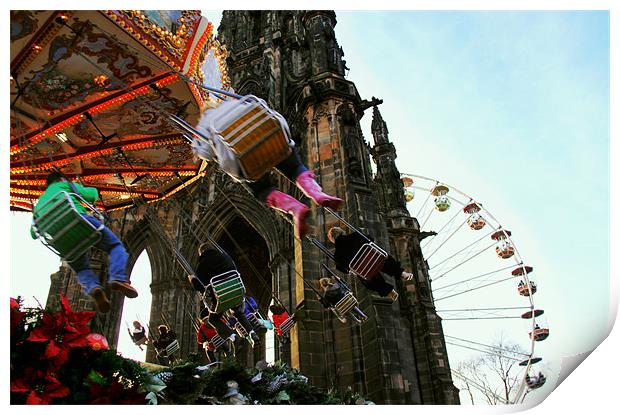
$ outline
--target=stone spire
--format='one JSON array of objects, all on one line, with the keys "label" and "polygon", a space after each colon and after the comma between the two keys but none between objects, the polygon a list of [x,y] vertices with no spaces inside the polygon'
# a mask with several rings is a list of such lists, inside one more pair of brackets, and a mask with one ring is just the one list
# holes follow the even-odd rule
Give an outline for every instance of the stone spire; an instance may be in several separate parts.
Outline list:
[{"label": "stone spire", "polygon": [[375,181],[382,197],[383,206],[386,212],[390,216],[409,216],[406,206],[403,183],[400,179],[400,173],[396,167],[395,160],[397,156],[395,146],[389,141],[387,126],[377,106],[373,106],[373,117],[371,125],[371,129],[375,144],[371,151],[374,160],[377,167],[377,172],[375,177]]},{"label": "stone spire", "polygon": [[376,145],[386,144],[389,143],[388,132],[387,125],[383,119],[381,114],[377,106],[373,106],[373,117],[371,125],[371,131]]}]

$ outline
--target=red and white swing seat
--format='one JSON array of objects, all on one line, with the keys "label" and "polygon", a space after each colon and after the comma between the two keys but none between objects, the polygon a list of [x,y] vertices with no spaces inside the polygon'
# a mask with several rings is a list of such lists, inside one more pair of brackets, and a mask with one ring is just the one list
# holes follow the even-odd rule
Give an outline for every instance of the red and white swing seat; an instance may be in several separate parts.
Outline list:
[{"label": "red and white swing seat", "polygon": [[366,280],[372,280],[378,276],[383,267],[388,255],[386,251],[385,251],[373,242],[368,242],[361,247],[350,262],[349,267],[350,274],[351,273]]}]

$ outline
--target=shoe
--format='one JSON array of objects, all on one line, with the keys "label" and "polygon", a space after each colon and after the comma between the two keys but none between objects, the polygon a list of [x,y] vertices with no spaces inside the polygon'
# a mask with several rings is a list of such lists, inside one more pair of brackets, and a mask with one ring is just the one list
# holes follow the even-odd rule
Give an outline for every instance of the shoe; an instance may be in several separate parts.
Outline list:
[{"label": "shoe", "polygon": [[401,275],[402,280],[407,281],[411,281],[413,278],[413,274],[408,272],[403,271]]},{"label": "shoe", "polygon": [[296,179],[296,185],[305,195],[321,206],[328,207],[334,210],[337,210],[342,206],[343,200],[339,198],[329,195],[323,192],[321,187],[315,180],[315,176],[313,172],[308,170],[300,174]]},{"label": "shoe", "polygon": [[99,287],[95,287],[97,288],[92,289],[89,295],[93,298],[96,304],[97,308],[100,313],[107,313],[110,311],[111,305],[103,289]]},{"label": "shoe", "polygon": [[246,340],[249,344],[251,348],[254,348],[255,344],[253,337],[252,337],[249,335],[245,337]]},{"label": "shoe", "polygon": [[388,297],[394,302],[396,301],[398,297],[398,293],[394,290],[393,290],[386,296]]},{"label": "shoe", "polygon": [[308,216],[311,210],[305,205],[289,195],[279,191],[280,190],[272,190],[266,198],[266,202],[268,206],[276,210],[284,212],[293,216],[296,229],[300,238],[306,234],[308,230],[308,226],[306,222]]},{"label": "shoe", "polygon": [[253,332],[250,333],[252,340],[253,340],[255,344],[259,344],[260,346],[260,338],[257,333]]},{"label": "shoe", "polygon": [[129,298],[135,298],[139,295],[136,289],[131,286],[129,282],[119,281],[115,280],[108,283],[108,286],[113,290],[120,291],[124,295]]}]

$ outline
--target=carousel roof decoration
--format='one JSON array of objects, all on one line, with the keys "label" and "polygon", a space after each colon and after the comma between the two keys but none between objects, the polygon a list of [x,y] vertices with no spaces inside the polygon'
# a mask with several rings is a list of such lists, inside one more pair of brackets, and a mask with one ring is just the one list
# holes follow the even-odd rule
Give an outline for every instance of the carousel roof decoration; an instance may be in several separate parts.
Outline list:
[{"label": "carousel roof decoration", "polygon": [[[131,206],[133,197],[139,196],[150,203],[168,197],[196,180],[204,174],[195,163],[188,142],[169,120],[168,115],[173,114],[194,125],[204,110],[218,104],[219,100],[198,86],[206,82],[216,82],[218,88],[230,88],[225,61],[227,51],[212,37],[213,25],[196,10],[21,11],[11,11],[11,98],[10,187],[10,209],[31,210],[32,204],[45,188],[45,176],[53,169],[59,169],[70,178],[79,178],[84,185],[98,187],[103,205],[108,210]],[[142,180],[149,175],[153,180]]]}]

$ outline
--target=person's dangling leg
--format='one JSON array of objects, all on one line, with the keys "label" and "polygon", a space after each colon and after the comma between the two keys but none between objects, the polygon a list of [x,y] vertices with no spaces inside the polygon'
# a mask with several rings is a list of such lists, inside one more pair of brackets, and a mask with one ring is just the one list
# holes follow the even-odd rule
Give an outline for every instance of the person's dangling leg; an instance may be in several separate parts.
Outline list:
[{"label": "person's dangling leg", "polygon": [[[105,227],[101,230],[102,238],[96,246],[109,254],[109,271],[108,286],[112,289],[119,291],[129,298],[134,298],[138,296],[138,292],[131,286],[126,271],[128,258],[128,254],[122,243],[114,233],[109,228]],[[98,227],[101,223],[95,218],[88,215],[83,216],[92,224]]]},{"label": "person's dangling leg", "polygon": [[248,187],[250,187],[255,198],[261,202],[265,203],[268,196],[275,188],[272,183],[271,178],[269,172],[256,181],[248,183]]},{"label": "person's dangling leg", "polygon": [[293,148],[290,156],[275,167],[282,172],[286,177],[295,182],[298,188],[308,197],[321,206],[328,207],[335,210],[339,209],[342,204],[342,199],[331,196],[323,192],[321,187],[315,180],[314,173],[307,168],[301,161],[296,148]]},{"label": "person's dangling leg", "polygon": [[357,279],[368,289],[376,292],[380,295],[384,297],[389,297],[394,301],[397,299],[398,295],[391,284],[387,283],[384,278],[380,273],[375,278],[371,280],[367,280],[362,278]]},{"label": "person's dangling leg", "polygon": [[233,332],[227,325],[222,322],[221,317],[222,319],[222,314],[217,313],[213,313],[208,316],[208,321],[218,334],[218,335],[224,339],[228,338]]},{"label": "person's dangling leg", "polygon": [[239,322],[250,336],[255,343],[260,343],[260,338],[255,332],[252,325],[247,318],[244,311],[244,305],[243,303],[238,306],[232,309],[235,316]]},{"label": "person's dangling leg", "polygon": [[275,167],[290,180],[294,182],[297,178],[301,174],[308,171],[308,168],[302,163],[297,150],[296,147],[293,147],[290,155],[284,160],[277,165]]},{"label": "person's dangling leg", "polygon": [[304,236],[308,229],[306,222],[310,209],[305,205],[294,198],[278,190],[271,184],[269,174],[266,174],[257,181],[249,184],[249,186],[252,190],[255,197],[260,201],[266,204],[273,209],[289,214],[293,217],[297,231],[300,237]]},{"label": "person's dangling leg", "polygon": [[110,311],[110,303],[104,290],[100,282],[99,276],[94,273],[90,267],[90,251],[88,251],[75,260],[69,263],[70,267],[76,272],[78,283],[81,285],[84,292],[95,300],[99,312],[106,313]]}]

